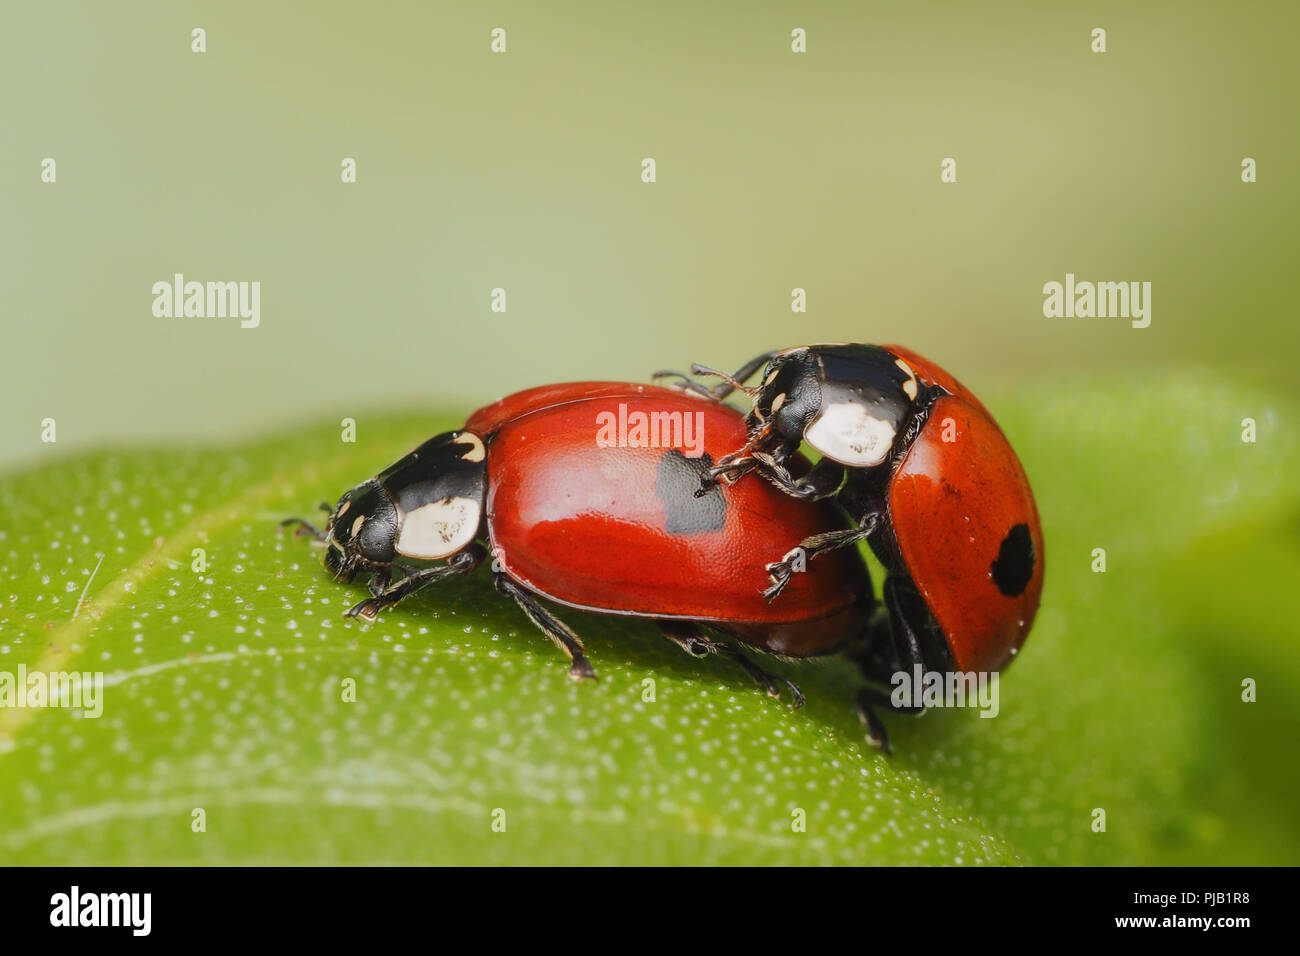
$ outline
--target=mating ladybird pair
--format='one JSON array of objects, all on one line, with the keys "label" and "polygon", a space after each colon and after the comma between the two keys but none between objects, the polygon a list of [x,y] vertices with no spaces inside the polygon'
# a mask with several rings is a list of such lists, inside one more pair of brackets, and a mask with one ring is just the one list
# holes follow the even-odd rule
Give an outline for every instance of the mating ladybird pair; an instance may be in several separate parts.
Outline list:
[{"label": "mating ladybird pair", "polygon": [[[368,573],[370,596],[346,612],[367,619],[435,580],[472,571],[491,553],[493,580],[570,658],[574,678],[595,676],[579,637],[541,602],[599,613],[654,619],[666,636],[693,655],[724,654],[775,695],[785,686],[797,707],[804,699],[794,683],[761,668],[728,637],[781,657],[800,658],[844,651],[857,662],[868,682],[858,697],[872,742],[887,750],[887,737],[873,707],[891,707],[886,687],[895,671],[996,671],[1009,664],[1031,628],[1043,582],[1043,540],[1033,496],[1019,460],[985,406],[944,370],[902,347],[845,344],[802,347],[757,356],[731,376],[697,365],[690,376],[665,372],[673,387],[591,382],[546,386],[517,393],[473,413],[462,430],[435,436],[388,469],[341,496],[321,531],[301,519],[289,520],[323,544],[325,566],[341,581]],[[696,416],[698,443],[689,451],[630,442],[607,446],[593,440],[598,416],[624,405],[623,415]],[[866,540],[887,571],[880,613],[858,543]],[[745,416],[722,402],[737,389],[753,399]],[[814,466],[798,452],[803,441],[821,456]],[[762,368],[761,385],[744,384]],[[709,388],[697,376],[722,379]]]}]

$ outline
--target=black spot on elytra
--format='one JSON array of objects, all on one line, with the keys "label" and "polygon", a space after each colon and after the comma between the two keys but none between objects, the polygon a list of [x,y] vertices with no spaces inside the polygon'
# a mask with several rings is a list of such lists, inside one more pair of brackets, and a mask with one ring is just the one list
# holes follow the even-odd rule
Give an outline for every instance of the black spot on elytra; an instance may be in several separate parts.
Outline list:
[{"label": "black spot on elytra", "polygon": [[725,523],[726,502],[717,484],[708,487],[704,494],[697,496],[701,489],[703,474],[714,465],[711,457],[706,454],[690,459],[675,448],[664,453],[659,464],[656,493],[663,506],[666,517],[665,530],[670,534],[697,534],[719,530]]},{"label": "black spot on elytra", "polygon": [[993,562],[991,568],[994,581],[1001,592],[1007,597],[1016,597],[1023,593],[1032,578],[1036,559],[1033,542],[1028,526],[1023,523],[1014,526],[1002,541],[997,559]]}]

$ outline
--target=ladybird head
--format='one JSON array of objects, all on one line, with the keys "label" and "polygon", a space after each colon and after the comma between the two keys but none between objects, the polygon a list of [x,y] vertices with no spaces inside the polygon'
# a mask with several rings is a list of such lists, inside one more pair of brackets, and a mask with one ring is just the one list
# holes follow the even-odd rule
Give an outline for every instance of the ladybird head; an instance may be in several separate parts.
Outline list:
[{"label": "ladybird head", "polygon": [[326,529],[326,546],[323,558],[324,565],[337,579],[352,580],[361,564],[389,564],[394,559],[394,541],[399,522],[398,509],[376,479],[371,479],[344,493],[328,519]]},{"label": "ladybird head", "polygon": [[748,419],[751,432],[766,431],[769,451],[784,451],[777,457],[783,457],[797,449],[809,424],[817,417],[821,403],[821,390],[818,375],[819,366],[813,351],[806,347],[781,351],[767,364]]},{"label": "ladybird head", "polygon": [[484,442],[471,432],[463,431],[437,435],[372,479],[366,481],[341,496],[326,525],[324,564],[336,578],[350,580],[362,567],[389,566],[400,558],[438,561],[464,549],[478,537],[483,516],[486,481]]},{"label": "ladybird head", "polygon": [[887,462],[899,436],[928,391],[905,362],[888,351],[875,346],[846,344],[805,347],[781,352],[769,363],[750,418],[751,430],[766,426],[772,436],[768,442],[787,446],[787,454],[805,440],[818,453],[851,468],[871,469]]}]

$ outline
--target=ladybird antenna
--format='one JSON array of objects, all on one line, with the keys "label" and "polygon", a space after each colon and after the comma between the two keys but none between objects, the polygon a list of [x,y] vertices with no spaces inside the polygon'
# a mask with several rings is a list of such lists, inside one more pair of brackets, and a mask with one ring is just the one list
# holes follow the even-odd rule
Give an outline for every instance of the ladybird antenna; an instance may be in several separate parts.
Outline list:
[{"label": "ladybird antenna", "polygon": [[685,373],[667,370],[663,370],[653,374],[652,379],[657,381],[666,378],[674,378],[678,380],[667,386],[676,390],[696,394],[711,399],[715,397],[708,387],[696,381]]},{"label": "ladybird antenna", "polygon": [[325,541],[326,534],[304,519],[299,517],[291,517],[280,522],[280,527],[284,528],[295,527],[295,536],[309,536],[313,538],[317,541]]},{"label": "ladybird antenna", "polygon": [[730,374],[694,362],[691,367],[692,374],[720,378],[734,389],[752,397],[758,394],[760,390],[757,386],[747,386]]}]

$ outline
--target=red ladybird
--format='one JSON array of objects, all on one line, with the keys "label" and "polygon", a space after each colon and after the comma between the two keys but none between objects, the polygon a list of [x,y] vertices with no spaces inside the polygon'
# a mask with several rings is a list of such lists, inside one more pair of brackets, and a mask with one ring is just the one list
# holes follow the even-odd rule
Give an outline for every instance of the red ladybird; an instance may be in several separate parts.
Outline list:
[{"label": "red ladybird", "polygon": [[[1030,485],[1015,452],[984,405],[944,369],[902,347],[843,344],[794,348],[757,357],[731,377],[694,365],[693,373],[718,375],[726,381],[711,390],[683,376],[681,388],[721,400],[738,387],[754,397],[747,439],[719,461],[705,481],[724,484],[754,470],[796,499],[817,500],[835,495],[857,527],[804,540],[799,548],[769,565],[772,599],[798,579],[796,562],[866,539],[889,572],[882,592],[890,623],[888,633],[858,656],[870,681],[887,682],[892,668],[921,666],[928,671],[996,671],[1006,666],[1025,641],[1039,604],[1045,570],[1042,532]],[[786,468],[804,440],[823,457],[811,470]],[[865,717],[872,721],[869,704],[883,702],[879,691],[867,691],[862,702]],[[742,383],[765,365],[761,386],[747,389]]]},{"label": "red ladybird", "polygon": [[[779,681],[791,688],[797,706],[803,699],[793,683],[762,671],[731,642],[706,635],[700,625],[724,632],[757,649],[791,658],[829,654],[863,633],[872,606],[865,564],[853,549],[840,552],[818,573],[791,583],[779,605],[763,599],[765,557],[793,540],[846,529],[844,518],[830,503],[798,502],[762,481],[701,488],[717,456],[746,441],[745,419],[735,410],[669,389],[642,385],[594,382],[541,387],[512,395],[471,415],[463,430],[434,437],[387,470],[343,495],[320,532],[293,518],[323,543],[325,564],[336,577],[350,581],[358,572],[369,573],[371,597],[347,612],[367,619],[432,581],[473,570],[491,553],[494,582],[571,658],[574,678],[595,676],[580,640],[542,601],[591,612],[655,619],[667,637],[692,654],[724,653],[776,695]],[[807,463],[793,458],[796,472]]]}]

